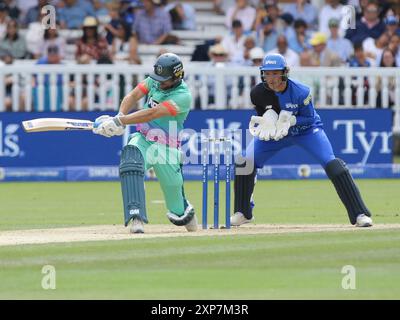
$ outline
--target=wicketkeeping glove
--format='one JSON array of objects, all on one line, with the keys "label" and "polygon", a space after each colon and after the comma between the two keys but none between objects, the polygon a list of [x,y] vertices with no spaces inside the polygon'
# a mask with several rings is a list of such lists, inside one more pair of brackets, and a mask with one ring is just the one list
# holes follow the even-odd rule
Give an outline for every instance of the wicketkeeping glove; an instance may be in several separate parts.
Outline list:
[{"label": "wicketkeeping glove", "polygon": [[275,142],[281,139],[287,135],[290,127],[295,125],[296,123],[296,117],[292,115],[292,112],[291,112],[283,110],[279,113],[279,117],[276,123],[276,133],[274,138]]},{"label": "wicketkeeping glove", "polygon": [[277,113],[272,109],[268,109],[262,117],[258,116],[252,116],[249,124],[249,128],[250,132],[253,136],[257,137],[261,140],[267,141],[271,139],[275,136],[276,128],[276,124],[278,117]]}]

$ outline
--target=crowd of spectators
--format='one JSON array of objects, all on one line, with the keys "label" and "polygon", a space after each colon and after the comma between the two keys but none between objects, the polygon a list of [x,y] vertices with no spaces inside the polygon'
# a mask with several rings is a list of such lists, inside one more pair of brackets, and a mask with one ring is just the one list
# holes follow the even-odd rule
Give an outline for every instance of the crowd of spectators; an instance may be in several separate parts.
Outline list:
[{"label": "crowd of spectators", "polygon": [[[226,31],[193,48],[192,61],[209,61],[213,65],[246,66],[259,65],[261,57],[270,52],[277,52],[285,56],[290,67],[307,66],[400,67],[400,41],[399,10],[395,1],[385,0],[327,0],[320,9],[307,0],[295,0],[282,3],[272,0],[213,0],[214,14],[224,16]],[[67,57],[67,48],[74,47],[74,61],[79,64],[98,63],[117,63],[122,60],[132,64],[144,63],[139,51],[140,45],[185,45],[173,31],[178,30],[199,30],[196,21],[196,12],[192,2],[168,0],[0,0],[0,64],[9,64],[18,59],[32,59],[40,63],[62,63]],[[43,20],[49,11],[42,9],[49,4],[56,9],[56,28],[43,28]],[[61,30],[82,30],[82,36],[78,39],[64,39]],[[344,9],[347,4],[355,7],[356,21],[349,21]]]}]

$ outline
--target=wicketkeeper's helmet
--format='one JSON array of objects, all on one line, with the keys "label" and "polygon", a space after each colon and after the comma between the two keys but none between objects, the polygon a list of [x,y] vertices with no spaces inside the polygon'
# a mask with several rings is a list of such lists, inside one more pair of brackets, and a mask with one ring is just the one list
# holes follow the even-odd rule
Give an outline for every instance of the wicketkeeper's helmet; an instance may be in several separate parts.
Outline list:
[{"label": "wicketkeeper's helmet", "polygon": [[183,79],[184,75],[183,65],[180,58],[176,54],[170,53],[166,53],[159,56],[154,65],[154,72],[150,74],[151,78],[157,81],[163,82],[171,79],[174,80],[179,80]]},{"label": "wicketkeeper's helmet", "polygon": [[265,83],[264,71],[269,71],[282,70],[282,80],[285,81],[287,80],[289,69],[286,62],[285,58],[280,54],[267,54],[264,58],[261,66],[259,67],[261,75],[261,80]]}]

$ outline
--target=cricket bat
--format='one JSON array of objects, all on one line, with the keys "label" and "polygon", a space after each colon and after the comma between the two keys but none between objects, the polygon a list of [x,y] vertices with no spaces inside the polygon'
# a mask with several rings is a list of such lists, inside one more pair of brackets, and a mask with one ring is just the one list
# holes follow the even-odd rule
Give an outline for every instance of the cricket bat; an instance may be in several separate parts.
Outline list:
[{"label": "cricket bat", "polygon": [[22,125],[25,131],[29,133],[34,132],[57,131],[84,130],[93,130],[93,122],[88,120],[77,119],[59,118],[38,118],[33,120],[22,121]]}]

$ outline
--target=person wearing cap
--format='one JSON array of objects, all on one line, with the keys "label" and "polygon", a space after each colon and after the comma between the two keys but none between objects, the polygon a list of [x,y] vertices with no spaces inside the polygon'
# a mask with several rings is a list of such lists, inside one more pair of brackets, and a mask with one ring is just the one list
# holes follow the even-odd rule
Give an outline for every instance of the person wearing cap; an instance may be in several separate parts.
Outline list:
[{"label": "person wearing cap", "polygon": [[110,56],[108,49],[108,44],[105,38],[101,36],[98,32],[98,23],[96,18],[92,16],[87,16],[84,20],[82,28],[83,32],[82,38],[78,40],[77,45],[77,50],[75,54],[76,60],[80,63],[89,63],[93,60],[97,60],[103,56]]},{"label": "person wearing cap", "polygon": [[328,35],[329,34],[329,30],[328,23],[331,18],[335,18],[339,20],[339,21],[342,19],[343,15],[343,6],[344,5],[340,4],[340,0],[327,0],[326,3],[321,9],[319,13],[319,20],[318,18],[319,24],[319,32],[324,33]]},{"label": "person wearing cap", "polygon": [[385,33],[387,33],[389,37],[396,35],[400,36],[400,32],[399,19],[397,16],[393,15],[388,15],[384,20],[386,26]]},{"label": "person wearing cap", "polygon": [[94,9],[90,1],[76,0],[64,0],[63,2],[65,3],[64,7],[60,8],[57,17],[58,22],[61,28],[66,29],[64,28],[71,29],[80,29],[86,17],[90,16],[94,17],[95,13]]},{"label": "person wearing cap", "polygon": [[327,42],[328,38],[327,38],[326,34],[319,32],[315,32],[309,42],[312,47],[311,54],[311,62],[313,66],[321,66],[330,67],[339,66],[343,65],[341,58],[334,52],[327,48]]},{"label": "person wearing cap", "polygon": [[353,53],[353,44],[347,39],[339,35],[339,29],[340,21],[335,18],[331,18],[328,23],[330,32],[330,36],[327,42],[327,48],[339,55],[343,62],[347,62]]},{"label": "person wearing cap", "polygon": [[[144,225],[148,223],[145,200],[144,175],[148,169],[153,168],[155,172],[163,192],[169,221],[175,225],[185,227],[187,231],[192,232],[197,230],[197,220],[194,209],[185,196],[182,169],[182,161],[183,157],[180,148],[181,131],[184,127],[184,123],[190,111],[192,102],[192,96],[188,87],[184,80],[184,69],[180,57],[172,53],[164,53],[157,58],[149,77],[142,81],[130,92],[124,98],[121,103],[118,114],[114,117],[103,115],[95,120],[93,133],[109,137],[124,135],[126,125],[136,125],[137,132],[130,136],[127,144],[123,149],[121,154],[120,171],[121,188],[123,195],[124,221],[125,226],[131,225],[130,232],[135,233],[144,233]],[[146,103],[141,110],[130,113],[133,106],[137,104],[139,100],[146,97]]]},{"label": "person wearing cap", "polygon": [[[234,191],[235,196],[234,212],[230,220],[232,226],[239,226],[254,221],[255,200],[253,196],[258,168],[262,168],[276,153],[291,146],[298,146],[305,150],[318,161],[333,184],[341,201],[345,207],[351,224],[360,227],[368,227],[372,226],[371,214],[364,202],[349,170],[344,161],[336,157],[333,151],[332,146],[323,128],[323,124],[319,115],[314,107],[310,88],[299,82],[289,78],[289,68],[283,56],[279,54],[266,54],[260,69],[261,82],[251,89],[250,98],[258,115],[250,117],[249,130],[254,138],[248,145],[243,155],[237,157],[235,168]],[[288,195],[286,204],[290,204],[290,196]]]},{"label": "person wearing cap", "polygon": [[[210,59],[209,66],[217,68],[226,68],[235,65],[230,60],[229,52],[221,43],[217,43],[209,48],[209,52],[208,52]],[[208,100],[208,105],[215,106],[215,85],[216,81],[215,76],[211,75],[207,76]],[[226,77],[224,82],[225,84],[225,88],[227,100],[228,102],[230,98],[230,93],[232,86],[232,81],[231,77]],[[196,103],[196,107],[199,107],[200,102],[198,100]]]},{"label": "person wearing cap", "polygon": [[250,50],[249,55],[250,65],[253,66],[261,66],[263,58],[264,58],[265,54],[263,49],[259,47],[254,47],[254,48]]}]

